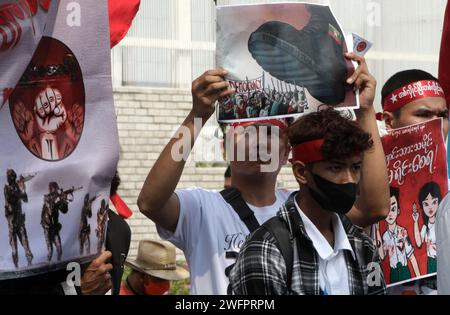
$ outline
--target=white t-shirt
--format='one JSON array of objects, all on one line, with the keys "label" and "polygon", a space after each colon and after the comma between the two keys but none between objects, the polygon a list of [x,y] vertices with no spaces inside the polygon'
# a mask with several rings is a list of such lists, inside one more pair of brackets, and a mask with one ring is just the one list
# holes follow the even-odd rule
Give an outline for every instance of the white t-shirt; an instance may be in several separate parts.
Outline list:
[{"label": "white t-shirt", "polygon": [[428,223],[428,230],[426,225],[423,225],[420,234],[426,245],[427,251],[427,256],[432,258],[436,258],[436,243],[435,224],[433,223]]},{"label": "white t-shirt", "polygon": [[354,252],[351,246],[344,228],[340,219],[336,213],[333,217],[334,244],[334,250],[322,234],[316,227],[312,221],[303,213],[296,202],[295,203],[304,224],[306,232],[311,240],[316,251],[317,251],[319,258],[319,281],[321,289],[326,295],[349,295],[350,291],[347,265],[345,259],[344,250],[350,250],[355,260],[356,258]]},{"label": "white t-shirt", "polygon": [[[226,295],[229,281],[225,274],[225,269],[235,262],[235,258],[226,258],[226,252],[233,252],[238,253],[250,232],[232,207],[224,200],[219,191],[211,191],[198,188],[189,189],[176,191],[180,204],[180,214],[177,226],[174,233],[157,226],[160,237],[171,242],[183,251],[190,269],[191,294],[218,295]],[[287,190],[276,190],[276,202],[270,206],[262,207],[248,206],[254,211],[257,221],[261,224],[275,215],[281,206],[287,199],[291,192]]]}]

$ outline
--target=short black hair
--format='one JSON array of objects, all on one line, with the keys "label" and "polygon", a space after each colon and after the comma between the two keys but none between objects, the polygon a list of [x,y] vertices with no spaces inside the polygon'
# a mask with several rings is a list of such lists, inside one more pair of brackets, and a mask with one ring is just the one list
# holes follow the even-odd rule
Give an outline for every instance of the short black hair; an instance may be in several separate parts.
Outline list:
[{"label": "short black hair", "polygon": [[301,117],[288,128],[289,141],[292,146],[314,140],[323,139],[324,142],[321,148],[322,154],[325,160],[332,160],[336,159],[341,160],[360,154],[373,147],[373,141],[370,135],[360,128],[360,126],[348,116],[344,117],[341,113],[331,108],[326,109],[311,113]]},{"label": "short black hair", "polygon": [[427,80],[434,81],[439,81],[436,77],[429,73],[425,71],[417,69],[409,69],[411,70],[406,70],[398,72],[389,78],[386,82],[382,88],[381,94],[382,100],[382,106],[384,110],[384,102],[387,96],[396,90],[406,85],[419,81]]},{"label": "short black hair", "polygon": [[224,174],[224,178],[230,178],[231,176],[231,170],[230,166],[228,166]]},{"label": "short black hair", "polygon": [[395,197],[398,205],[398,209],[399,207],[399,189],[395,187],[390,186],[390,198]]},{"label": "short black hair", "polygon": [[400,197],[400,193],[397,187],[394,187],[390,186],[389,189],[389,196],[391,197],[395,197],[395,199],[397,200],[397,204]]}]

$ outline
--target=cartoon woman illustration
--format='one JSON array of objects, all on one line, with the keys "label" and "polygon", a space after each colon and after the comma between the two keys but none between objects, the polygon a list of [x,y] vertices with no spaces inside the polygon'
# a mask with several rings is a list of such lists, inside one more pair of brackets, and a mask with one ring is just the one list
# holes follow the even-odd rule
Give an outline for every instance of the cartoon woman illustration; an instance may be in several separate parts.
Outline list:
[{"label": "cartoon woman illustration", "polygon": [[413,208],[414,232],[416,245],[420,248],[424,242],[426,245],[428,259],[427,264],[427,270],[428,274],[432,273],[436,273],[437,266],[436,263],[436,242],[435,229],[436,215],[439,204],[441,202],[442,198],[439,185],[434,182],[429,182],[422,187],[419,193],[419,201],[422,211],[422,217],[424,222],[423,226],[419,229],[419,221],[418,223],[419,215],[416,205],[414,203]]}]

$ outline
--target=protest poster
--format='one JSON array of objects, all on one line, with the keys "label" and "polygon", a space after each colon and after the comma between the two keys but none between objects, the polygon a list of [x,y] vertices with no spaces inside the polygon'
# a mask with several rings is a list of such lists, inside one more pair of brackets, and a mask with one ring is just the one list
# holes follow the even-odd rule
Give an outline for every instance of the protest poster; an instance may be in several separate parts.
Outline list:
[{"label": "protest poster", "polygon": [[304,3],[278,3],[272,4],[217,6],[217,30],[216,65],[229,71],[226,79],[236,91],[235,95],[219,100],[217,114],[219,122],[228,122],[261,119],[269,117],[292,117],[314,111],[323,104],[337,108],[354,109],[359,107],[358,92],[345,82],[354,72],[356,64],[346,59],[344,53],[351,51],[353,45],[347,46],[344,33],[329,6]]},{"label": "protest poster", "polygon": [[435,230],[436,214],[439,204],[448,190],[446,156],[441,119],[435,119],[427,122],[389,131],[382,139],[387,162],[390,188],[390,212],[386,218],[373,226],[372,231],[374,238],[374,242],[378,249],[382,262],[382,266],[387,286],[393,286],[408,282],[412,280],[428,277],[436,274],[436,241]]},{"label": "protest poster", "polygon": [[0,205],[5,210],[0,216],[0,280],[27,276],[65,268],[69,262],[83,263],[92,259],[103,246],[106,230],[106,220],[96,220],[104,217],[109,198],[110,183],[117,166],[119,145],[116,118],[113,103],[110,63],[110,44],[107,1],[30,0],[24,1],[0,0],[0,89],[9,89],[0,111],[0,184],[4,192],[0,195]]}]

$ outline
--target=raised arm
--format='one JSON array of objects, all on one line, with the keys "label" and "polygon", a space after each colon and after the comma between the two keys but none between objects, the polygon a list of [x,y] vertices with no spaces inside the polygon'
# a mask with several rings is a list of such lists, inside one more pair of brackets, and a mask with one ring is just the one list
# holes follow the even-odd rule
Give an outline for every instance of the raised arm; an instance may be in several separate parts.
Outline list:
[{"label": "raised arm", "polygon": [[356,110],[357,120],[361,128],[371,135],[373,142],[373,148],[364,153],[362,167],[361,180],[359,184],[360,194],[352,210],[350,211],[348,216],[352,223],[361,227],[366,227],[379,221],[385,218],[389,211],[389,186],[385,156],[378,130],[376,122],[375,112],[373,105],[376,87],[376,81],[373,76],[369,73],[365,58],[352,53],[347,55],[347,58],[357,61],[359,65],[354,74],[348,79],[347,83],[354,84],[360,91],[360,109]]},{"label": "raised arm", "polygon": [[[214,112],[214,106],[216,101],[221,97],[231,95],[234,91],[229,88],[229,84],[223,79],[227,72],[222,69],[214,69],[206,72],[192,83],[193,108],[186,118],[178,130],[175,137],[171,139],[162,152],[147,176],[138,198],[138,206],[141,212],[157,224],[168,230],[173,232],[177,226],[180,210],[179,200],[174,192],[182,174],[187,159],[198,135],[201,128]],[[195,118],[199,118],[199,128],[195,129]]]},{"label": "raised arm", "polygon": [[418,213],[416,204],[414,202],[413,207],[413,215],[412,213],[414,224],[414,236],[416,243],[417,247],[419,248],[421,247],[423,242],[419,227],[419,223],[418,221],[419,217],[419,213]]}]

